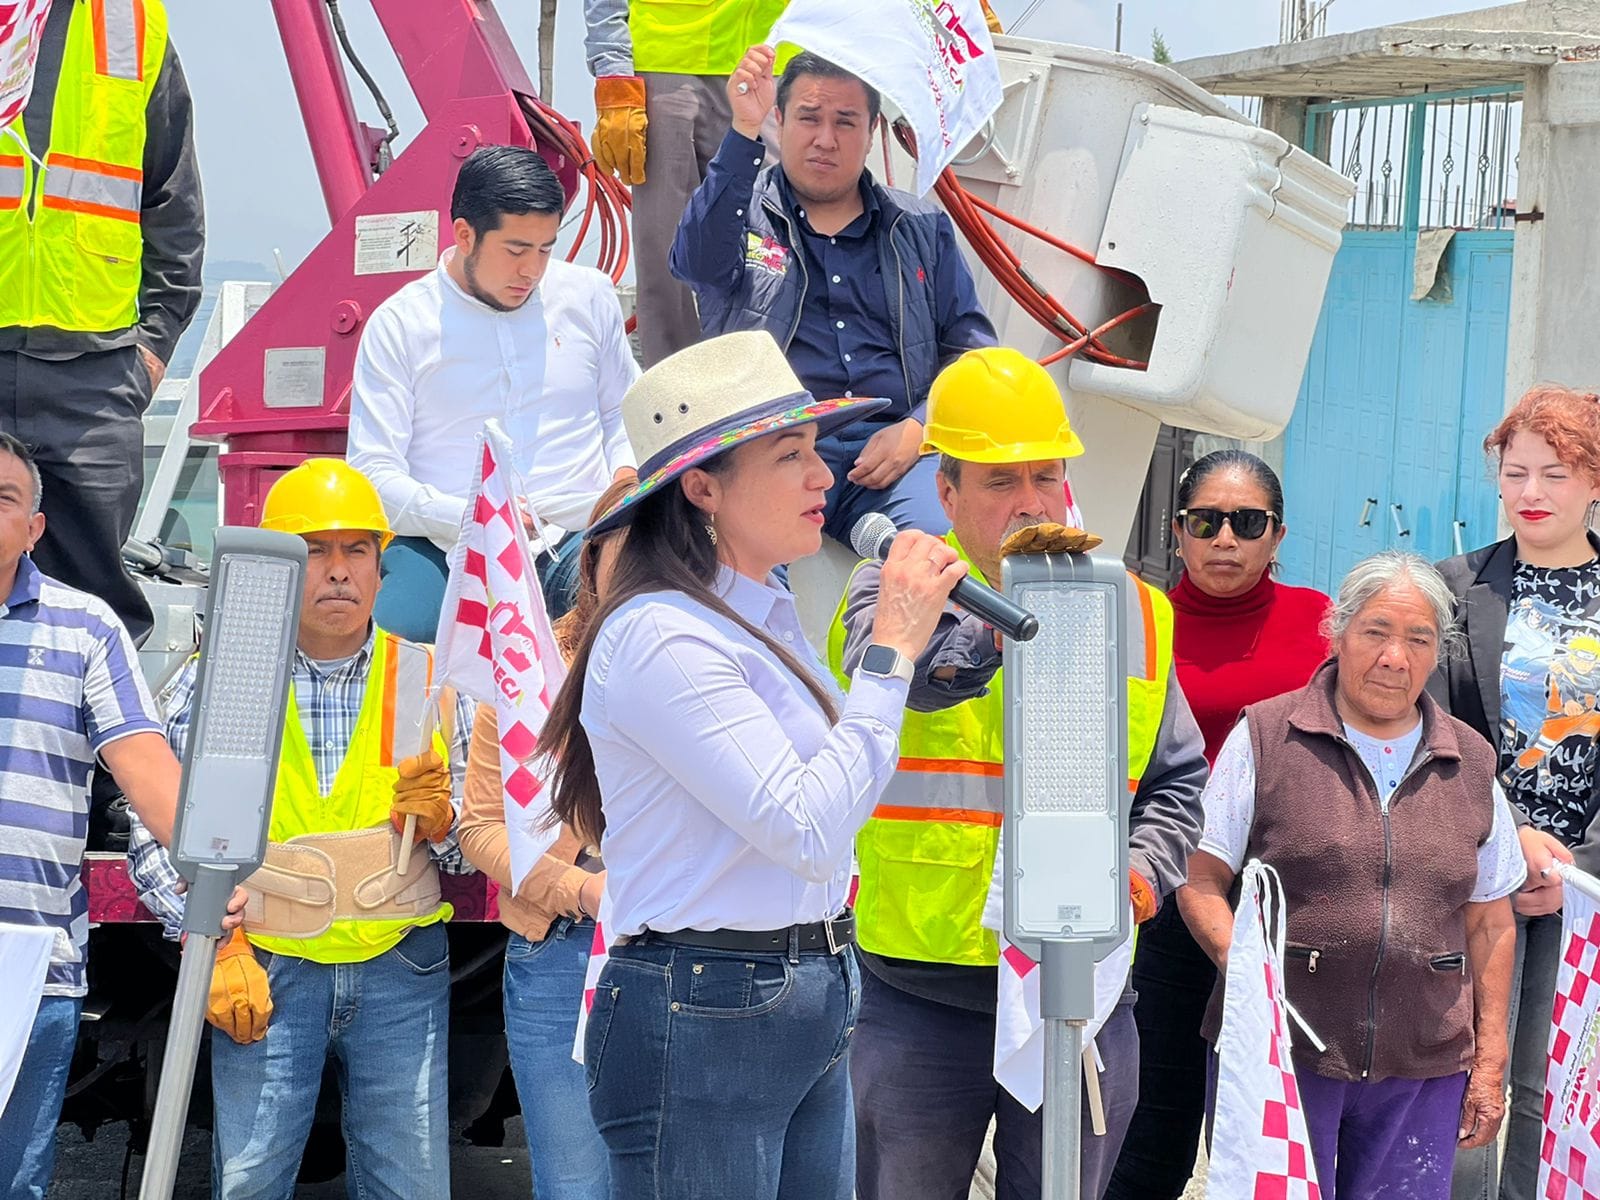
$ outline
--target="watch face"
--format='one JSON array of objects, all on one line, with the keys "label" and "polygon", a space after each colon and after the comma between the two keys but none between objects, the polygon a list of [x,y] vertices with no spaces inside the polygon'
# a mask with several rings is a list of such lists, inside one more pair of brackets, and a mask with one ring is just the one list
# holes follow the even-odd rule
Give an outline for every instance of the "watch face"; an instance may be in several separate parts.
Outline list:
[{"label": "watch face", "polygon": [[871,674],[880,675],[889,675],[893,673],[898,663],[899,655],[892,647],[881,645],[869,645],[864,653],[861,665],[862,669]]}]

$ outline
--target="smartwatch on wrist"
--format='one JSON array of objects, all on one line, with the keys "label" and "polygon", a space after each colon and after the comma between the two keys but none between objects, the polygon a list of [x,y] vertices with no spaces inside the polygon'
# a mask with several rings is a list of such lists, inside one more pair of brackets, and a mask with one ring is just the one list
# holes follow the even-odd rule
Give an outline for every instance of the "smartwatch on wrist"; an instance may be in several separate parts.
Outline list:
[{"label": "smartwatch on wrist", "polygon": [[898,679],[908,684],[912,681],[914,670],[913,661],[892,647],[881,644],[873,644],[868,646],[857,669],[857,674],[887,679]]}]

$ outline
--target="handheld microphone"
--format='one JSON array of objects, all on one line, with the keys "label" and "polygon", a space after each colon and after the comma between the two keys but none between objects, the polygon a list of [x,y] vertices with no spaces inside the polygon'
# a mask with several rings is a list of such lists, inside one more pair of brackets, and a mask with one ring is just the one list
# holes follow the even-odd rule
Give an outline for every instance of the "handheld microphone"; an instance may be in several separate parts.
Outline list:
[{"label": "handheld microphone", "polygon": [[[1037,617],[1014,603],[997,591],[969,575],[958,582],[949,597],[952,601],[1015,641],[1028,641],[1038,633],[1039,625]],[[885,514],[873,512],[863,515],[852,527],[850,538],[856,552],[866,558],[885,559],[899,530]]]}]

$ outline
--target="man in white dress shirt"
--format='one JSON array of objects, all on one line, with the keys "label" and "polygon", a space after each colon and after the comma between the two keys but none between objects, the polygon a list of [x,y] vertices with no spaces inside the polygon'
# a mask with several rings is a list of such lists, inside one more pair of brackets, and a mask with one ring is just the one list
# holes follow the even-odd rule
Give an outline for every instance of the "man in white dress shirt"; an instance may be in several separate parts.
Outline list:
[{"label": "man in white dress shirt", "polygon": [[433,642],[448,573],[446,554],[456,540],[473,475],[475,437],[489,417],[498,418],[516,448],[525,524],[541,549],[537,564],[552,617],[569,606],[581,531],[599,494],[634,462],[621,417],[621,398],[639,372],[626,339],[622,315],[610,279],[599,271],[552,258],[566,198],[557,176],[535,151],[495,145],[477,150],[461,167],[450,206],[456,245],[445,250],[435,271],[406,285],[374,312],[362,335],[353,378],[348,459],[376,485],[396,536],[383,557],[384,581],[374,618],[386,629],[418,642]]}]

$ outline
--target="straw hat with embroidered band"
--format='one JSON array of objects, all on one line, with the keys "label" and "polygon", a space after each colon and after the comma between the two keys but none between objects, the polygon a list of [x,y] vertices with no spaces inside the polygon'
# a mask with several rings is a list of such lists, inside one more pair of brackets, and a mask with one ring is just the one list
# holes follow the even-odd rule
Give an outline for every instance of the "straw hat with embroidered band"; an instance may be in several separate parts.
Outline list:
[{"label": "straw hat with embroidered band", "polygon": [[638,484],[586,530],[590,536],[630,522],[640,502],[659,492],[686,471],[742,443],[805,423],[816,423],[820,436],[889,405],[887,398],[815,399],[799,382],[773,337],[764,331],[744,331],[714,337],[677,352],[648,369],[623,396],[623,418],[630,442],[640,461]]}]

